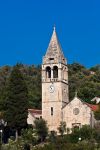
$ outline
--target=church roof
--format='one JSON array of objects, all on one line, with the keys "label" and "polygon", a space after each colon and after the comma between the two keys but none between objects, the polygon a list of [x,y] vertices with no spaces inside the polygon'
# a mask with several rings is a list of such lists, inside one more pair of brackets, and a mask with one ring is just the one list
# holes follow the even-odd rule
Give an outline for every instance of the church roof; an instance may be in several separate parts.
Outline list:
[{"label": "church roof", "polygon": [[[81,101],[82,103],[88,105],[86,106],[91,107],[89,108],[93,111],[98,111],[99,107],[99,105],[90,104],[84,101],[78,97],[77,98],[77,93],[72,101],[76,99],[77,100]],[[70,100],[69,104],[71,102]]]},{"label": "church roof", "polygon": [[51,39],[49,43],[49,45],[47,49],[47,51],[45,57],[47,61],[48,57],[50,59],[51,58],[52,59],[53,58],[58,61],[64,63],[66,63],[66,59],[65,58],[60,44],[58,39],[55,27],[54,28],[53,32],[51,38]]},{"label": "church roof", "polygon": [[43,115],[42,114],[42,110],[34,109],[28,109],[28,113],[29,112],[33,114]]},{"label": "church roof", "polygon": [[100,108],[99,107],[98,105],[95,105],[87,103],[85,104],[90,107],[92,111],[96,111]]},{"label": "church roof", "polygon": [[53,55],[58,54],[59,55],[63,55],[63,53],[58,39],[55,28],[55,26],[53,32],[48,48],[47,49],[46,55]]}]

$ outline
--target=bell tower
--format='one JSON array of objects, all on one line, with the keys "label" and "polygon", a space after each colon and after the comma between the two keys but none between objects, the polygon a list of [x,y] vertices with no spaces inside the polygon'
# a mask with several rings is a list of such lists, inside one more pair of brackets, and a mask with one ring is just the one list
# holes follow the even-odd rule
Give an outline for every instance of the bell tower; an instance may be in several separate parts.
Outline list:
[{"label": "bell tower", "polygon": [[53,32],[46,54],[43,58],[42,67],[42,118],[46,120],[49,128],[49,131],[57,131],[57,127],[58,128],[61,121],[63,121],[63,108],[65,107],[69,100],[68,95],[68,69],[66,60],[64,56],[59,42],[57,36],[55,28],[55,26]]}]

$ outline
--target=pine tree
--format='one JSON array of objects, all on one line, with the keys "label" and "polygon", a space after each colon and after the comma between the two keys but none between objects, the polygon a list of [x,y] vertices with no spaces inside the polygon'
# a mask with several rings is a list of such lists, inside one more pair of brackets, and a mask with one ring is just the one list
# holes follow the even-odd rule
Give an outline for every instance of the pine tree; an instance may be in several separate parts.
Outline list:
[{"label": "pine tree", "polygon": [[18,63],[13,69],[9,78],[8,84],[6,97],[5,102],[5,121],[7,121],[7,125],[12,129],[15,129],[16,131],[16,139],[18,136],[18,130],[19,132],[22,128],[26,127],[27,123],[28,109],[28,92],[27,87],[25,83],[24,78],[19,68],[19,67]]}]

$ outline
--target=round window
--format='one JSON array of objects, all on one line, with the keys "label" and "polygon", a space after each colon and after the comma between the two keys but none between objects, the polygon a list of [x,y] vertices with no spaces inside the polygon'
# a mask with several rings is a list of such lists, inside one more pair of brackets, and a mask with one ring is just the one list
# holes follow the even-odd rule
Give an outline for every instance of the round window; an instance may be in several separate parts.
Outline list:
[{"label": "round window", "polygon": [[80,114],[79,113],[79,109],[78,108],[74,108],[73,110],[73,114],[76,115]]}]

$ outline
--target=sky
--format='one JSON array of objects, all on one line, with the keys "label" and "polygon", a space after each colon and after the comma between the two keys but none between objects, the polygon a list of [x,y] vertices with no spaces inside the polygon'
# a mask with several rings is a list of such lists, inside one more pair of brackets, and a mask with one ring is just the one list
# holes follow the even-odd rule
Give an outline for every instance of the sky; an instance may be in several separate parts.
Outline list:
[{"label": "sky", "polygon": [[42,58],[45,54],[52,34],[54,25],[56,26],[56,31],[65,56],[67,59],[69,64],[75,62],[77,62],[87,67],[91,67],[100,64],[100,0],[0,0],[0,66],[9,65],[14,65],[18,62],[28,65],[37,64],[42,64]]}]

